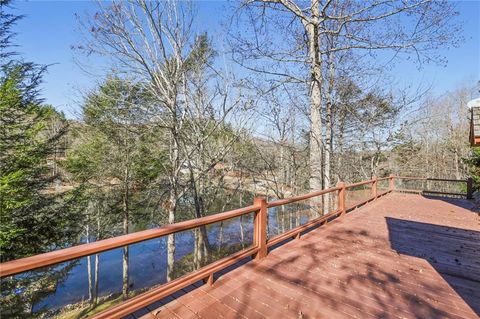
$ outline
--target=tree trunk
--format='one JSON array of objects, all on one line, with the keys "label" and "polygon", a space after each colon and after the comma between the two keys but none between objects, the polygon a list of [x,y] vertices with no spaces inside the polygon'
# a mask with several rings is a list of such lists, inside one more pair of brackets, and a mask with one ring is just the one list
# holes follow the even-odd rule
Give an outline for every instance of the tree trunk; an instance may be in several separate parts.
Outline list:
[{"label": "tree trunk", "polygon": [[221,221],[220,224],[219,229],[218,240],[218,244],[217,251],[220,252],[223,244],[224,232],[223,225],[223,221]]},{"label": "tree trunk", "polygon": [[201,266],[202,257],[201,255],[201,251],[200,244],[201,246],[199,230],[198,228],[193,230],[194,238],[194,243],[193,262],[193,269],[196,270],[200,268]]},{"label": "tree trunk", "polygon": [[456,179],[460,179],[461,177],[459,163],[458,149],[456,148],[454,148],[454,159],[455,165],[454,163],[455,169],[455,175]]},{"label": "tree trunk", "polygon": [[[172,103],[169,107],[172,124],[170,131],[171,144],[170,151],[170,159],[171,165],[169,198],[168,203],[168,223],[171,224],[175,223],[175,219],[178,196],[178,190],[177,190],[180,171],[180,158],[178,136],[178,123],[176,101],[176,92],[172,94],[171,99]],[[168,282],[174,279],[173,275],[175,259],[175,234],[171,234],[167,236],[167,269],[166,278]]]},{"label": "tree trunk", "polygon": [[[99,290],[99,254],[95,254],[94,284],[93,302],[93,306],[96,306],[98,302]],[[98,215],[97,216],[97,240],[101,238],[100,229],[100,219]]]},{"label": "tree trunk", "polygon": [[[127,157],[127,162],[125,168],[124,185],[123,208],[123,233],[128,235],[129,229],[129,181],[128,158],[128,154]],[[123,268],[122,279],[123,277],[122,284],[122,297],[125,301],[128,297],[129,291],[129,276],[128,272],[129,262],[129,249],[128,245],[123,247]]]},{"label": "tree trunk", "polygon": [[[167,281],[170,281],[174,279],[173,276],[175,257],[175,234],[171,234],[167,236]],[[168,223],[172,225],[175,221],[176,203],[176,191],[172,188],[170,191],[168,213]]]},{"label": "tree trunk", "polygon": [[[201,226],[193,232],[195,237],[194,256],[194,268],[199,269],[206,262],[210,250],[207,231],[205,226]],[[203,199],[202,195],[203,189],[202,181],[196,176],[192,166],[190,164],[190,182],[193,193],[195,208],[195,217],[200,218],[204,216],[204,208]],[[203,150],[202,146],[200,149]],[[202,166],[201,164],[197,166]]]},{"label": "tree trunk", "polygon": [[345,181],[346,179],[344,174],[342,177],[343,167],[343,160],[344,146],[345,124],[345,117],[344,110],[340,111],[342,112],[339,117],[338,126],[338,131],[336,135],[337,146],[336,149],[336,168],[337,182],[340,181]]},{"label": "tree trunk", "polygon": [[[91,269],[92,265],[91,260],[91,255],[87,256],[87,266],[88,286],[88,291],[89,295],[88,299],[90,304],[93,304],[94,291],[92,290],[94,289],[92,281],[92,273]],[[86,231],[86,244],[90,243],[90,241],[89,222],[87,220]]]},{"label": "tree trunk", "polygon": [[99,254],[96,254],[95,257],[95,268],[94,275],[95,273],[94,280],[94,287],[93,304],[94,306],[97,305],[98,301],[99,291]]},{"label": "tree trunk", "polygon": [[243,219],[243,215],[241,215],[239,219],[240,234],[241,240],[242,249],[246,248],[245,247],[245,239],[244,232]]},{"label": "tree trunk", "polygon": [[[308,38],[310,69],[311,74],[310,85],[310,128],[309,147],[310,180],[309,182],[311,191],[314,191],[322,189],[323,172],[322,149],[323,138],[322,133],[322,121],[321,112],[322,100],[321,93],[322,81],[320,52],[319,25],[319,0],[312,0],[312,14],[311,21],[306,26]],[[319,215],[317,210],[315,210],[316,215]]]},{"label": "tree trunk", "polygon": [[122,286],[122,297],[124,301],[128,298],[129,288],[128,266],[129,258],[129,249],[126,245],[123,249],[123,268],[122,279],[123,277]]},{"label": "tree trunk", "polygon": [[[333,148],[333,128],[332,124],[333,120],[332,116],[333,110],[333,100],[334,78],[335,74],[334,63],[334,55],[331,51],[328,55],[329,78],[327,91],[326,112],[326,117],[325,122],[326,130],[324,156],[324,188],[329,188],[331,185],[331,155]],[[331,198],[330,193],[324,195],[324,201],[323,214],[328,213],[331,207]]]}]

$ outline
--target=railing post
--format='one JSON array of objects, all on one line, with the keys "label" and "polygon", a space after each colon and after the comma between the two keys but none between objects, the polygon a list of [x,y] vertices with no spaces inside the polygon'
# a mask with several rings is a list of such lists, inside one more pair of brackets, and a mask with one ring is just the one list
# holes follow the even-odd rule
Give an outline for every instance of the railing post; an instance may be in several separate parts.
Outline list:
[{"label": "railing post", "polygon": [[254,221],[254,245],[260,249],[255,255],[255,259],[261,259],[267,256],[267,202],[265,198],[261,197],[255,197],[254,200],[254,205],[261,207],[255,214]]},{"label": "railing post", "polygon": [[468,178],[467,181],[467,199],[473,199],[473,180],[472,178]]},{"label": "railing post", "polygon": [[338,209],[341,210],[341,215],[339,216],[343,216],[346,212],[345,202],[346,198],[346,187],[344,182],[338,182],[336,186],[340,188],[338,191]]},{"label": "railing post", "polygon": [[392,174],[390,174],[389,179],[389,191],[392,192],[393,192],[394,188],[395,190],[395,186],[394,175]]},{"label": "railing post", "polygon": [[377,176],[373,176],[372,189],[372,195],[374,199],[376,199],[378,194],[377,186],[378,184],[378,180]]},{"label": "railing post", "polygon": [[206,284],[210,286],[213,286],[214,280],[214,274],[212,273],[210,274],[209,275],[209,276],[203,279],[204,284]]}]

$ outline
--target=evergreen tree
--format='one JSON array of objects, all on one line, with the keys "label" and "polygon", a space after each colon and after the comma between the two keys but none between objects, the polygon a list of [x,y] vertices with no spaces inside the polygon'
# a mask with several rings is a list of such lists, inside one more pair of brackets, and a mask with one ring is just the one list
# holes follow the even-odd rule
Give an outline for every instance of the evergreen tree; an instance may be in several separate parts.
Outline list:
[{"label": "evergreen tree", "polygon": [[[66,124],[56,133],[47,132],[46,125],[59,115],[53,108],[43,105],[39,95],[39,86],[45,68],[31,63],[13,59],[14,54],[3,54],[0,69],[0,220],[0,242],[1,262],[38,253],[68,244],[75,232],[71,218],[65,218],[71,212],[58,197],[46,190],[57,176],[50,174],[49,165],[56,145],[65,133]],[[2,33],[1,46],[8,44],[12,34],[7,31],[18,17],[11,16],[2,10],[0,16]]]},{"label": "evergreen tree", "polygon": [[[110,201],[109,208],[102,211],[96,211],[95,216],[87,216],[86,220],[96,220],[106,227],[112,229],[121,224],[123,234],[130,233],[130,227],[138,212],[146,209],[144,192],[150,184],[162,171],[164,153],[157,143],[160,136],[156,130],[148,126],[147,110],[149,101],[149,96],[140,86],[119,78],[111,76],[93,92],[87,96],[83,110],[84,123],[79,130],[79,143],[73,146],[66,163],[66,167],[74,180],[84,185],[84,189],[89,198],[90,205],[97,200],[102,201],[106,199]],[[123,250],[123,276],[122,295],[124,299],[128,298],[130,285],[128,268],[129,264],[128,245]],[[92,289],[91,302],[95,305],[97,292]],[[109,229],[95,229],[97,234],[107,234]],[[96,225],[89,226],[91,231]],[[144,206],[139,209],[135,206]],[[94,239],[103,239],[98,237]]]},{"label": "evergreen tree", "polygon": [[[63,118],[53,107],[44,105],[39,95],[39,88],[45,68],[18,58],[14,52],[8,50],[12,48],[11,40],[13,35],[11,28],[21,17],[7,13],[8,1],[1,1],[0,20],[0,198],[0,258],[1,262],[28,256],[71,245],[77,233],[78,215],[69,206],[71,194],[66,193],[60,194],[51,190],[52,183],[58,177],[51,167],[55,159],[56,147],[67,129],[66,122]],[[15,277],[2,278],[1,287],[2,301],[0,307],[0,314],[10,318],[32,317],[33,306],[50,294],[55,286],[64,279],[75,262],[71,262],[58,267],[52,267],[39,271],[31,272]],[[51,123],[61,123],[61,127],[53,131],[48,128]],[[44,310],[39,308],[33,316],[41,316]]]}]

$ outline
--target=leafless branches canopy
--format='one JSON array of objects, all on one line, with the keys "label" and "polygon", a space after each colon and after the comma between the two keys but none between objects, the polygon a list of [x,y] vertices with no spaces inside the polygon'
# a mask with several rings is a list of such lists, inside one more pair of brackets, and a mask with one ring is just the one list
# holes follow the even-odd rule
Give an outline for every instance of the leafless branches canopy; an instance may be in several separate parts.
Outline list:
[{"label": "leafless branches canopy", "polygon": [[[460,27],[451,20],[456,14],[453,3],[445,1],[415,0],[409,1],[387,0],[380,1],[324,0],[299,1],[289,0],[247,0],[242,3],[237,14],[237,24],[248,27],[248,32],[231,32],[232,56],[237,63],[266,80],[273,90],[281,86],[284,90],[301,90],[301,85],[310,102],[308,114],[309,130],[309,147],[310,189],[317,189],[333,185],[332,169],[333,161],[332,154],[336,145],[341,147],[346,144],[342,140],[343,133],[339,132],[334,136],[335,128],[344,126],[336,122],[349,117],[364,116],[361,121],[369,122],[368,113],[357,112],[356,105],[345,105],[347,114],[339,102],[341,86],[345,84],[345,77],[355,81],[361,91],[367,83],[373,89],[372,82],[381,77],[381,68],[392,65],[398,57],[409,57],[420,65],[427,62],[442,62],[442,57],[437,54],[437,48],[458,44]],[[385,133],[377,134],[377,138],[385,139]],[[384,101],[389,100],[388,91]],[[391,111],[401,106],[396,104]],[[381,96],[376,96],[378,103]],[[378,117],[374,121],[378,125]]]}]

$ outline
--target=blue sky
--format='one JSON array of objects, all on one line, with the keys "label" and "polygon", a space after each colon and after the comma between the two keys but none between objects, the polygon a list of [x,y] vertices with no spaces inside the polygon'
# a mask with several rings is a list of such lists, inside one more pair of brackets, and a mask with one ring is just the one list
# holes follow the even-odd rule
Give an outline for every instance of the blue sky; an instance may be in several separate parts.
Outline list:
[{"label": "blue sky", "polygon": [[[72,49],[72,45],[79,44],[81,37],[77,15],[81,17],[94,14],[97,5],[90,1],[13,1],[14,14],[20,14],[25,16],[17,25],[14,30],[17,34],[13,42],[19,46],[15,49],[26,61],[30,61],[43,65],[49,65],[42,87],[42,96],[47,104],[51,104],[65,113],[69,117],[76,117],[82,97],[82,93],[92,88],[101,78],[105,63],[102,59],[94,57],[87,58]],[[213,35],[220,30],[220,20],[215,18],[222,15],[222,10],[225,4],[220,1],[205,1],[200,3],[197,24],[204,27]],[[81,61],[81,65],[88,65],[88,72],[76,62]]]},{"label": "blue sky", "polygon": [[[75,14],[84,15],[93,13],[96,7],[93,3],[85,1],[32,1],[22,2],[18,1],[14,3],[16,13],[25,15],[24,19],[19,22],[15,30],[18,34],[15,41],[19,46],[16,50],[27,60],[42,64],[50,65],[48,73],[44,79],[42,94],[46,102],[65,112],[68,117],[74,117],[82,97],[80,93],[92,87],[99,79],[101,72],[94,74],[87,74],[75,62],[75,56],[85,59],[71,49],[72,45],[79,43],[78,26]],[[409,85],[416,86],[423,82],[432,85],[434,89],[434,94],[440,94],[453,89],[469,81],[474,83],[480,79],[480,1],[457,1],[460,14],[459,18],[463,23],[465,40],[459,48],[441,50],[441,54],[447,57],[448,63],[446,67],[430,64],[419,70],[413,65],[407,61],[399,63],[393,71],[394,78],[402,85]],[[225,3],[220,1],[203,1],[198,3],[198,25],[207,30],[215,37],[221,37],[221,19]],[[102,59],[94,58],[88,61],[89,66],[97,67],[99,71],[103,63]]]}]

